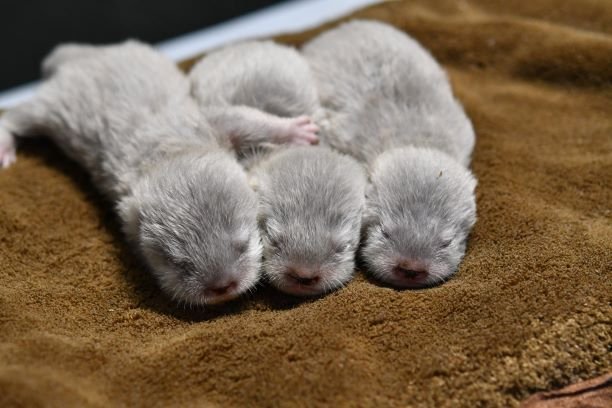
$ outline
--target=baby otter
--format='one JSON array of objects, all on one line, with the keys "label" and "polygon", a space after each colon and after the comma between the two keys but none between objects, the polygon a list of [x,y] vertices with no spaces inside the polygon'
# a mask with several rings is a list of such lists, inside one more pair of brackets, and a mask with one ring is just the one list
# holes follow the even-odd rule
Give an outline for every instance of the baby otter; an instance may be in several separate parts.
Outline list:
[{"label": "baby otter", "polygon": [[365,238],[361,254],[370,271],[381,280],[396,286],[414,288],[428,286],[444,281],[455,272],[465,252],[467,238],[476,220],[475,186],[476,180],[468,168],[475,138],[471,123],[454,97],[445,73],[429,53],[407,35],[386,24],[370,21],[353,21],[321,34],[302,48],[315,76],[321,103],[327,114],[328,124],[324,129],[329,145],[368,164],[370,176],[364,221]]},{"label": "baby otter", "polygon": [[133,40],[114,46],[69,45],[57,48],[43,64],[48,75],[34,99],[5,113],[1,118],[0,135],[0,159],[5,167],[14,161],[14,136],[44,135],[49,137],[69,156],[89,172],[95,185],[115,204],[125,233],[149,266],[164,292],[181,303],[192,304],[219,303],[236,297],[252,288],[258,279],[261,262],[261,245],[257,222],[257,196],[249,186],[246,174],[237,162],[229,145],[204,119],[189,94],[189,82],[174,64],[148,46]]}]

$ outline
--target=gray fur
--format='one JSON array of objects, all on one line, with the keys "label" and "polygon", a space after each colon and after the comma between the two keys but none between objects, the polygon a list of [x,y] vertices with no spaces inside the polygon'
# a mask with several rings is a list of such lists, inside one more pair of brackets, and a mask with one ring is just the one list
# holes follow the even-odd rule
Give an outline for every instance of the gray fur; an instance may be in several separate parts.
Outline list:
[{"label": "gray fur", "polygon": [[230,137],[238,151],[247,151],[266,142],[308,145],[319,141],[316,135],[318,129],[306,115],[320,115],[321,111],[312,75],[302,56],[294,49],[268,41],[251,41],[228,46],[209,54],[195,65],[189,75],[191,80],[193,97],[197,100],[214,127]]},{"label": "gray fur", "polygon": [[[366,182],[365,170],[354,159],[323,147],[293,147],[281,149],[274,149],[245,157],[245,165],[252,166],[250,173],[254,187],[258,193],[260,202],[259,218],[264,248],[264,272],[272,284],[281,290],[295,295],[315,295],[343,286],[353,275],[355,253],[359,240]],[[206,112],[210,112],[210,107],[227,112],[243,109],[256,110],[263,121],[257,124],[244,120],[241,124],[243,132],[259,133],[274,132],[278,118],[289,118],[301,115],[317,118],[322,114],[315,86],[307,63],[294,49],[271,42],[250,42],[227,47],[204,58],[190,74],[193,94]]]},{"label": "gray fur", "polygon": [[[353,275],[355,254],[359,243],[362,214],[365,203],[366,176],[363,167],[354,160],[324,147],[295,147],[274,153],[253,168],[252,174],[260,201],[259,221],[264,244],[264,272],[274,286],[292,294],[313,295],[332,290],[345,284]],[[306,278],[318,276],[316,284],[300,285],[295,282],[295,276]]]},{"label": "gray fur", "polygon": [[390,26],[378,22],[354,21],[325,32],[304,46],[303,52],[315,75],[322,105],[327,114],[328,126],[323,130],[328,136],[328,144],[369,164],[371,182],[366,199],[365,238],[362,255],[370,270],[380,279],[397,286],[417,287],[431,285],[444,280],[454,273],[464,254],[466,239],[477,218],[474,191],[477,182],[468,168],[475,138],[471,123],[454,97],[445,73],[429,53],[410,37]]},{"label": "gray fur", "polygon": [[[58,48],[42,63],[49,76],[33,100],[6,112],[2,119],[2,129],[14,145],[13,136],[44,135],[49,137],[70,157],[87,169],[95,183],[110,200],[116,203],[123,229],[147,262],[163,290],[178,301],[190,304],[218,303],[237,296],[253,287],[258,277],[261,260],[261,247],[256,217],[257,200],[244,171],[232,155],[221,146],[215,133],[202,117],[190,96],[188,79],[170,62],[145,44],[129,41],[120,45],[99,47],[72,45]],[[226,291],[218,290],[229,285]]]}]

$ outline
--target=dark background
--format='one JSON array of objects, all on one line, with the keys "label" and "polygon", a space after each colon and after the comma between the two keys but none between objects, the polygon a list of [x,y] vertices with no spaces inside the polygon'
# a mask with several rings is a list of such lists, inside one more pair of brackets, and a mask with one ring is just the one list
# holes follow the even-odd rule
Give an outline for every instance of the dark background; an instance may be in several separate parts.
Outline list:
[{"label": "dark background", "polygon": [[42,59],[57,43],[68,42],[108,43],[120,41],[127,38],[137,38],[147,42],[156,43],[183,34],[210,26],[270,5],[288,1],[284,0],[226,0],[214,1],[180,0],[167,1],[151,0],[14,0],[4,1],[0,9],[0,34],[3,56],[0,66],[0,91],[39,78],[39,67]]}]

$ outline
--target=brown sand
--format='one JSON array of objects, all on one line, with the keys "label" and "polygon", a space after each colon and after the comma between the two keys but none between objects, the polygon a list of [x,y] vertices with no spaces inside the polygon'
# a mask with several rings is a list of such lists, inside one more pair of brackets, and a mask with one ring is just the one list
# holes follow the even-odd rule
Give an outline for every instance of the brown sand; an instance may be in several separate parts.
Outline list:
[{"label": "brown sand", "polygon": [[[434,53],[450,74],[456,93],[474,122],[478,137],[473,166],[478,179],[479,218],[459,274],[444,286],[422,291],[398,291],[378,286],[359,275],[347,288],[318,300],[299,302],[265,287],[250,298],[224,307],[201,311],[179,310],[163,296],[123,241],[110,205],[101,199],[82,170],[65,159],[49,142],[31,141],[21,146],[18,163],[0,177],[0,406],[310,406],[514,406],[534,392],[556,388],[612,370],[612,2],[586,0],[476,1],[430,1],[391,2],[360,12],[356,16],[385,20],[411,33]],[[283,39],[296,45],[313,36],[312,32]]]}]

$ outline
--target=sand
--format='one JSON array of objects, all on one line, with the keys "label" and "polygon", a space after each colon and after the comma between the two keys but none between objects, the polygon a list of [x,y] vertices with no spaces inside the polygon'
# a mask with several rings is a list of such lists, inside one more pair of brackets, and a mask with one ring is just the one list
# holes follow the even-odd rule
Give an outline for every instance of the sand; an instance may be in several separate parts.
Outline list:
[{"label": "sand", "polygon": [[[102,199],[83,170],[68,160],[49,142],[34,139],[20,145],[17,164],[0,175],[0,406],[211,406],[358,406],[513,407],[536,391],[550,390],[612,371],[612,16],[610,1],[430,1],[388,2],[359,12],[354,16],[384,20],[410,33],[430,49],[448,72],[457,96],[476,126],[477,141],[472,168],[478,178],[478,218],[461,271],[446,284],[429,290],[399,291],[377,285],[360,274],[344,289],[317,300],[300,301],[265,287],[250,297],[222,307],[199,310],[181,309],[165,298],[123,239],[111,205]],[[317,31],[282,37],[282,41],[297,45],[314,35]]]}]

